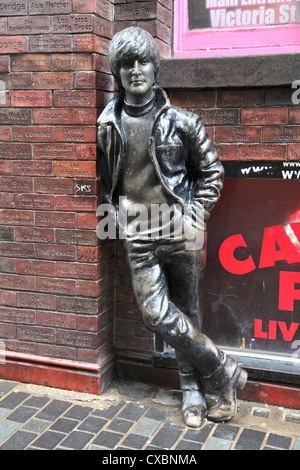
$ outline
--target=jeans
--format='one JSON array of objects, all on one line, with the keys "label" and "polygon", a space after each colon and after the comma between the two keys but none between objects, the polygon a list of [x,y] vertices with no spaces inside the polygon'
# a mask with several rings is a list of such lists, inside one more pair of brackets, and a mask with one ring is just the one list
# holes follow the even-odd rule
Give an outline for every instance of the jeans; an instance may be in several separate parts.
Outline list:
[{"label": "jeans", "polygon": [[205,265],[205,247],[200,249],[187,249],[188,240],[164,239],[152,241],[134,240],[136,241],[124,240],[124,246],[131,274],[133,288],[137,304],[144,323],[150,330],[162,336],[166,343],[175,349],[179,371],[183,373],[192,373],[196,370],[203,377],[211,375],[219,366],[221,358],[219,350],[209,338],[201,332],[202,320],[202,287]]}]

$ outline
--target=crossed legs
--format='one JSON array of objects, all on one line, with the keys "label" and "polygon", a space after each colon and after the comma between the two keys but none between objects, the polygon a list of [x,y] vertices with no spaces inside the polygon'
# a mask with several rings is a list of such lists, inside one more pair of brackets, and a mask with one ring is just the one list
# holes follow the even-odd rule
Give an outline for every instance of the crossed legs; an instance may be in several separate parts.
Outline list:
[{"label": "crossed legs", "polygon": [[[169,240],[165,244],[163,240],[156,242],[140,241],[124,242],[125,249],[132,278],[132,283],[138,307],[142,316],[143,321],[148,328],[162,337],[176,352],[181,388],[183,392],[183,400],[182,409],[185,422],[188,426],[196,427],[200,425],[206,413],[206,404],[199,387],[198,374],[203,378],[208,377],[214,379],[215,373],[221,373],[222,380],[228,384],[228,380],[234,376],[234,386],[240,377],[235,367],[231,367],[229,375],[225,372],[224,363],[224,356],[210,339],[201,332],[202,317],[201,302],[201,286],[204,269],[204,250],[187,250],[184,242]],[[236,406],[234,402],[231,407]]]}]

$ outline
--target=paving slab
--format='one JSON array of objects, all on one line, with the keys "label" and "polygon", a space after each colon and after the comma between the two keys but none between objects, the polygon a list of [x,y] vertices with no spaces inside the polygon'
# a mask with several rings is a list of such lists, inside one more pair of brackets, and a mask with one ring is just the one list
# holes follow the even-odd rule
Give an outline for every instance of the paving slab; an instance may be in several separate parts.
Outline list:
[{"label": "paving slab", "polygon": [[[158,453],[162,451],[180,454],[191,452],[196,456],[200,450],[300,450],[300,410],[238,400],[239,412],[229,423],[214,423],[206,420],[200,429],[191,429],[184,425],[180,410],[180,392],[134,382],[114,382],[109,389],[99,396],[4,380],[0,379],[0,450],[66,450],[131,451],[138,455],[140,451]],[[139,462],[145,463],[146,459],[140,458]]]}]

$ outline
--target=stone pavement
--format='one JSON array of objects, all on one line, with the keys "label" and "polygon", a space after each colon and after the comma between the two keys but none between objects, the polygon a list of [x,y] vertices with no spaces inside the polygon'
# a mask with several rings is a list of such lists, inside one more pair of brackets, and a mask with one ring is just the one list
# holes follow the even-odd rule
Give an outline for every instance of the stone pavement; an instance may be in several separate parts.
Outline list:
[{"label": "stone pavement", "polygon": [[202,428],[195,430],[185,427],[180,416],[180,397],[179,392],[139,383],[117,381],[100,396],[62,390],[4,380],[0,380],[0,450],[119,450],[130,451],[145,450],[154,452],[168,451],[230,450],[300,450],[300,410],[296,410],[244,401],[239,401],[239,413],[228,423],[218,423],[206,422]]}]

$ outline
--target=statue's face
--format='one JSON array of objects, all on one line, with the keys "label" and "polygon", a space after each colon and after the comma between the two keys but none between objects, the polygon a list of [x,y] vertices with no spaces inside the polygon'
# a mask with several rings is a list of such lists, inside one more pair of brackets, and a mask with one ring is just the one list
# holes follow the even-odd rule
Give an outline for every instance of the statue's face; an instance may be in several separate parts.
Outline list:
[{"label": "statue's face", "polygon": [[155,80],[154,71],[154,67],[152,62],[146,59],[147,60],[136,59],[122,65],[119,72],[120,74],[121,82],[125,90],[126,94],[126,98],[133,102],[139,102],[144,100],[151,95],[151,90]]}]

